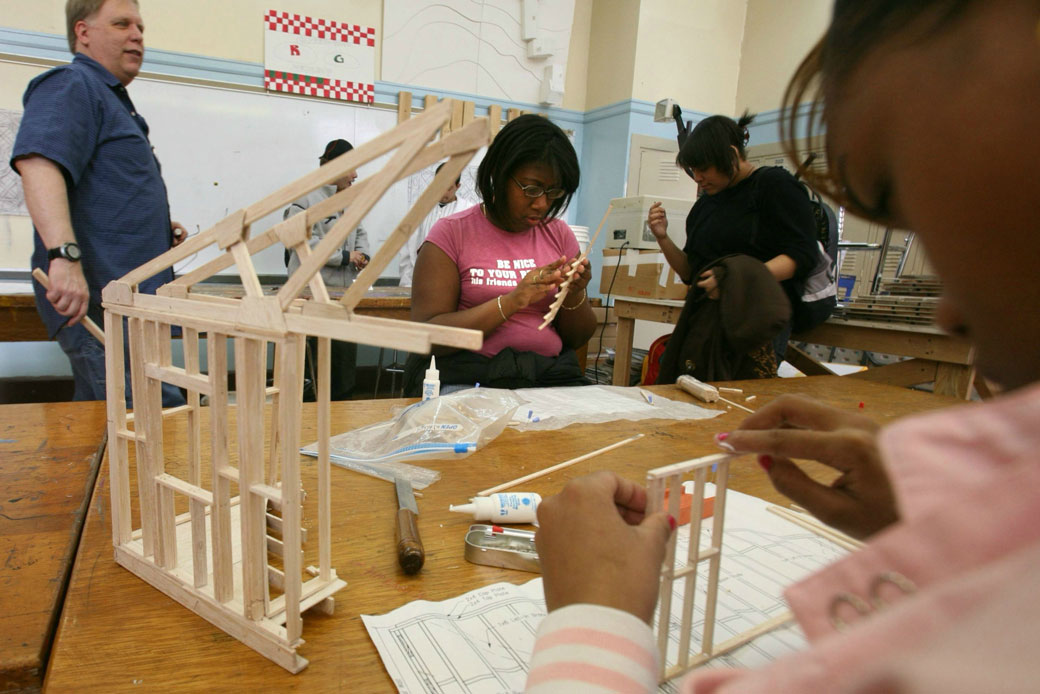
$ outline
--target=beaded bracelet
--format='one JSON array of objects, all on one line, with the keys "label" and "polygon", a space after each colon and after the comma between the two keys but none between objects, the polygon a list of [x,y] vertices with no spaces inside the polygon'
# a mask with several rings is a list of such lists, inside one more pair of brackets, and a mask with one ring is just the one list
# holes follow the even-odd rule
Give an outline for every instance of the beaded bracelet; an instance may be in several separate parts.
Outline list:
[{"label": "beaded bracelet", "polygon": [[577,304],[571,307],[568,307],[562,303],[560,307],[564,310],[575,310],[579,308],[587,299],[587,289],[583,287],[583,297],[581,301]]},{"label": "beaded bracelet", "polygon": [[501,301],[501,294],[496,299],[499,312],[504,322],[508,321],[508,318],[504,312]]}]

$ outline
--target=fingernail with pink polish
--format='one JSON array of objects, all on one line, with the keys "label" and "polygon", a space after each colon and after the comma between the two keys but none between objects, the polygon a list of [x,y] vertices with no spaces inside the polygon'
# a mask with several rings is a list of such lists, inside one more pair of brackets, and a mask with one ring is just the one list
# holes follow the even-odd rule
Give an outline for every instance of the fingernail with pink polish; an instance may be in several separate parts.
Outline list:
[{"label": "fingernail with pink polish", "polygon": [[731,435],[727,432],[723,432],[715,435],[715,441],[718,446],[724,450],[731,452],[736,452],[736,449],[730,444],[725,441]]},{"label": "fingernail with pink polish", "polygon": [[672,531],[675,531],[677,527],[677,522],[675,518],[669,514],[668,519],[668,520],[670,527]]},{"label": "fingernail with pink polish", "polygon": [[758,458],[758,464],[768,473],[773,465],[774,462],[771,456],[767,455],[760,455]]}]

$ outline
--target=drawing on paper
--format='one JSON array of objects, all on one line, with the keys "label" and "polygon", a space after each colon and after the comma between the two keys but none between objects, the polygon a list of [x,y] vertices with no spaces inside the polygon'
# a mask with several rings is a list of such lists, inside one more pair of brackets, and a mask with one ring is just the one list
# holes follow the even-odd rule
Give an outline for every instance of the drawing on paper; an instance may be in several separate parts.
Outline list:
[{"label": "drawing on paper", "polygon": [[[442,602],[415,601],[382,616],[363,615],[363,620],[398,690],[405,693],[491,692],[523,690],[536,629],[545,612],[541,578],[519,585],[497,583]],[[818,535],[767,512],[767,502],[736,492],[728,492],[724,540],[726,548],[720,567],[714,628],[718,640],[727,640],[786,612],[783,589],[844,555],[845,550]],[[798,627],[792,624],[764,633],[747,644],[704,663],[703,667],[733,667],[754,668],[805,648],[805,639]],[[683,599],[681,590],[674,586],[670,600],[672,608],[667,641],[673,661],[679,646]],[[691,611],[692,638],[699,641],[705,617],[702,598]],[[675,551],[680,557],[687,553],[691,529],[687,524],[676,533]],[[698,591],[703,596],[707,589],[708,566],[699,568]],[[701,546],[710,546],[710,527],[701,527]],[[660,692],[675,692],[674,681],[663,682]],[[711,497],[716,487],[706,482],[705,493]]]}]

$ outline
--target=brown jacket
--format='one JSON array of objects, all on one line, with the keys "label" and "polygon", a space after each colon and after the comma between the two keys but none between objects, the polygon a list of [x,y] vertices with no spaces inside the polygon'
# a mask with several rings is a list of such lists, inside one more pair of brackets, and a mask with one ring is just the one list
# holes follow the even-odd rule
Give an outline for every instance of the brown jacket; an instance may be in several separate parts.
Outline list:
[{"label": "brown jacket", "polygon": [[775,376],[775,360],[772,372],[766,373],[756,355],[772,353],[771,341],[789,320],[791,313],[790,303],[780,285],[761,261],[746,255],[731,255],[719,259],[702,268],[697,274],[715,267],[720,293],[718,301],[709,299],[704,291],[695,286],[691,287],[678,322],[663,354],[657,384],[674,383],[680,374],[689,374],[702,381],[735,380]]}]

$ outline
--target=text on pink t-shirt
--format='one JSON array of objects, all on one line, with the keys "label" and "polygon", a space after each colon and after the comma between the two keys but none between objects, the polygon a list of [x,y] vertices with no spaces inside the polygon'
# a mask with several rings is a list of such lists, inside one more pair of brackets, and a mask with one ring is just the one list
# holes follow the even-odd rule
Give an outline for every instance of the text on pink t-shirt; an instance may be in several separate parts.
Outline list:
[{"label": "text on pink t-shirt", "polygon": [[[455,263],[459,272],[460,289],[459,310],[465,310],[511,292],[529,271],[564,256],[570,259],[578,255],[579,247],[570,227],[562,220],[556,219],[522,232],[507,232],[489,223],[478,205],[439,221],[434,225],[426,239],[446,253]],[[551,324],[539,332],[538,327],[555,297],[554,293],[518,311],[486,338],[479,353],[491,357],[509,345],[519,351],[532,351],[552,358],[561,352],[562,340]]]}]

